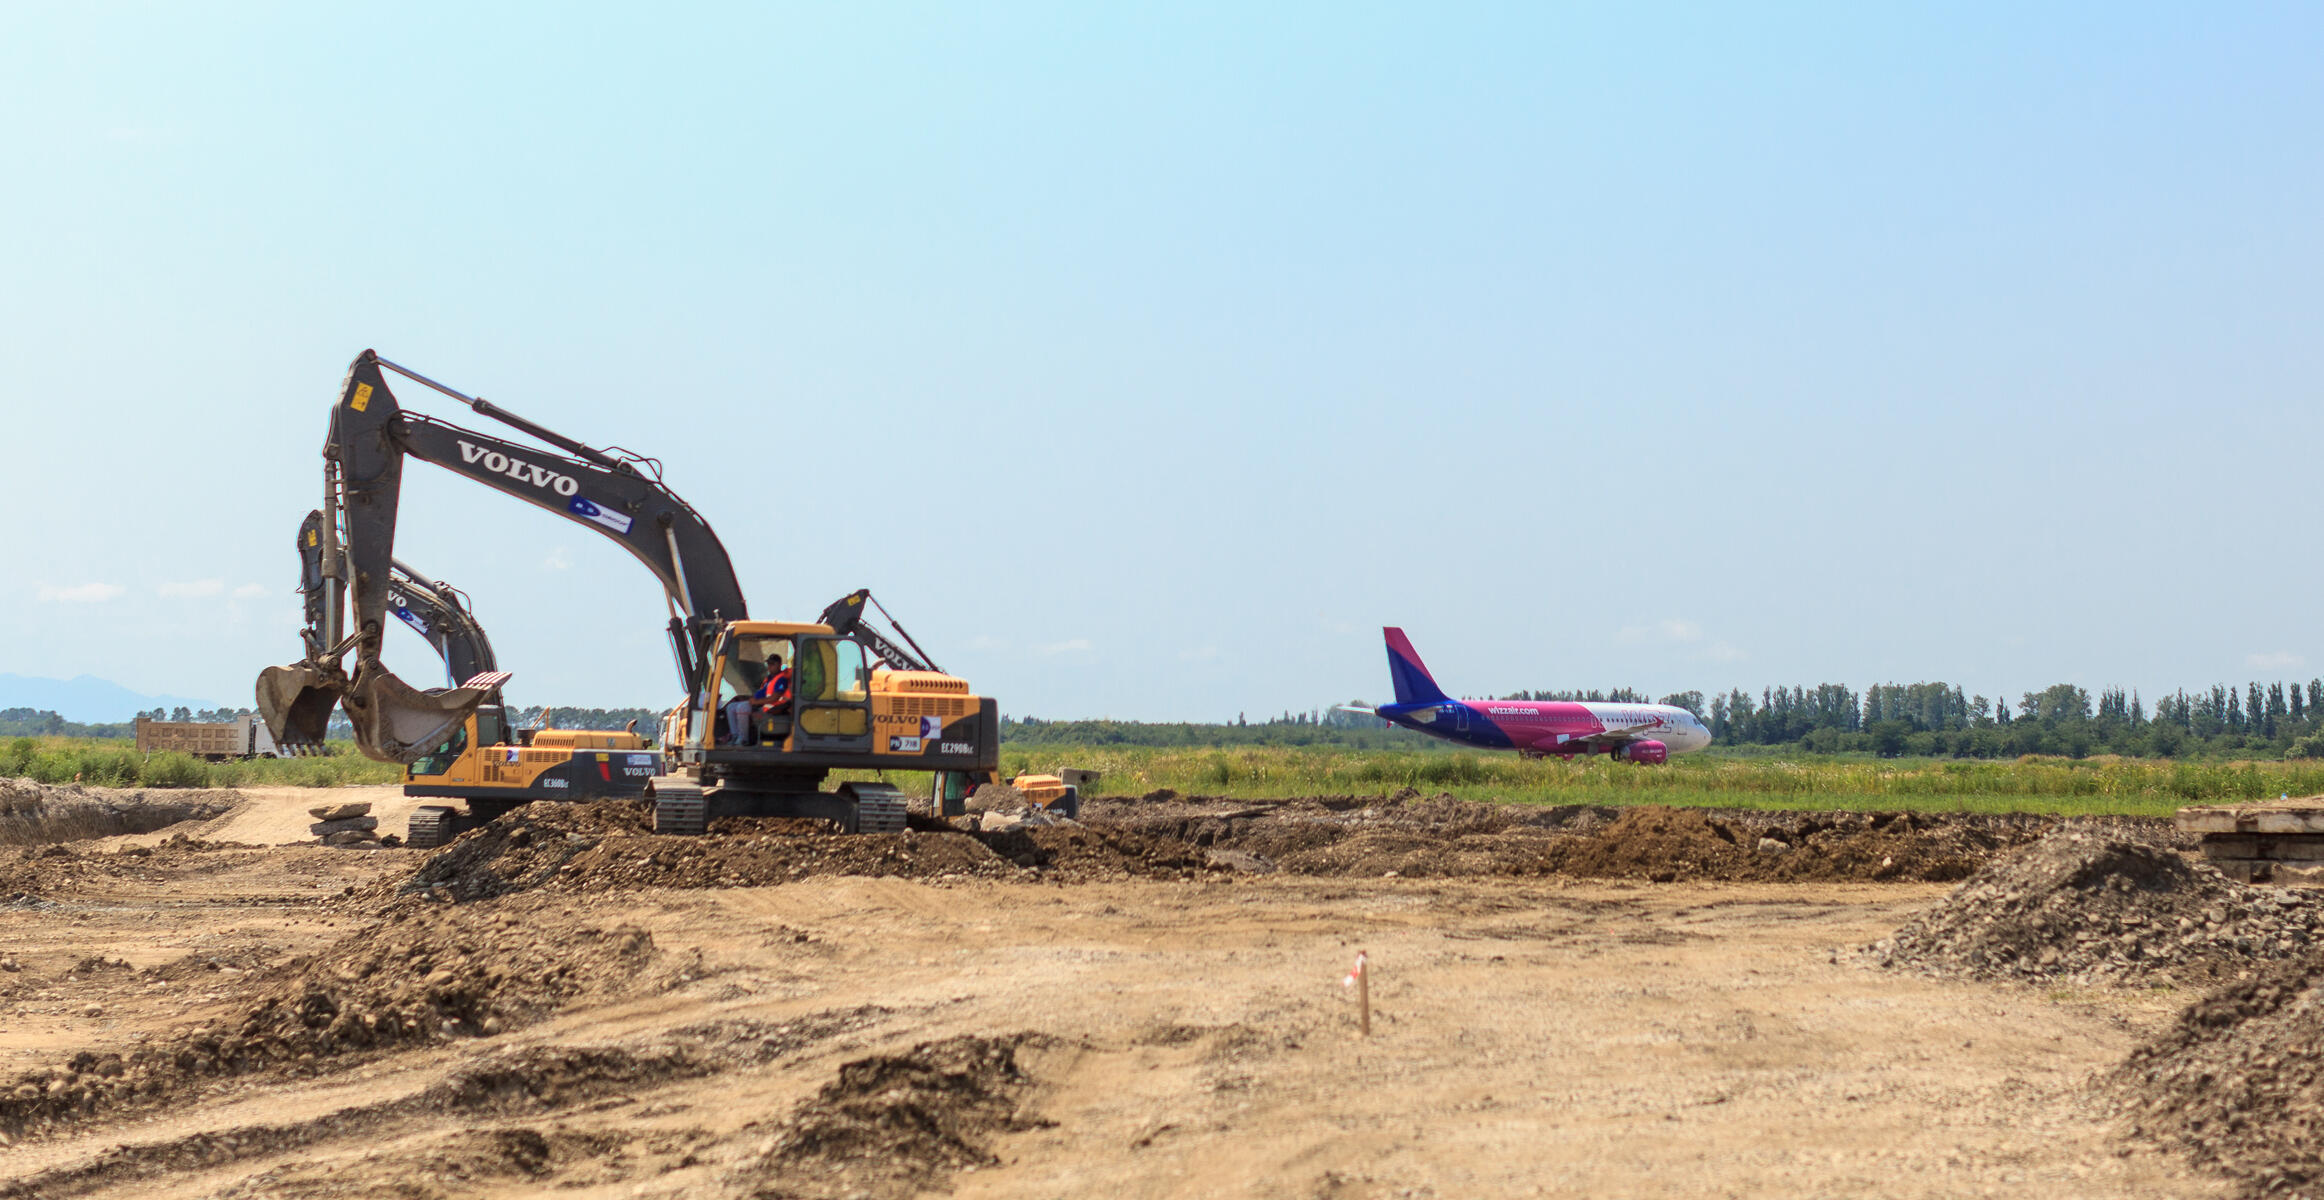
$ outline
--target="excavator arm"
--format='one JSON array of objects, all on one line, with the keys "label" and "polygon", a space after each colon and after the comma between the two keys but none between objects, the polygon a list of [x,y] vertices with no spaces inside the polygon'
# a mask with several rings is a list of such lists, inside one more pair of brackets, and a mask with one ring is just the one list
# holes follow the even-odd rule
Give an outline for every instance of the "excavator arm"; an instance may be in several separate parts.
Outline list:
[{"label": "excavator arm", "polygon": [[[566,518],[622,545],[658,577],[673,612],[669,631],[679,670],[689,695],[703,687],[709,648],[723,624],[748,617],[730,558],[706,521],[662,482],[654,460],[587,446],[365,351],[354,360],[342,385],[325,446],[325,505],[301,534],[302,552],[318,550],[308,602],[307,658],[261,672],[258,705],[278,742],[320,742],[334,702],[348,710],[359,750],[375,759],[406,764],[427,753],[489,696],[480,688],[414,689],[396,677],[379,659],[394,569],[393,549],[404,459],[418,458]],[[551,452],[403,410],[385,381],[389,370],[454,398],[480,414],[556,448]],[[340,629],[342,592],[353,629]],[[349,648],[357,658],[351,674],[340,666]]]},{"label": "excavator arm", "polygon": [[[433,580],[398,559],[391,559],[386,610],[425,638],[443,660],[450,680],[456,684],[498,671],[496,658],[486,633],[469,608],[464,593],[446,582]],[[320,652],[331,594],[326,587],[326,553],[323,546],[324,513],[318,510],[310,512],[300,527],[301,583],[310,656]]]},{"label": "excavator arm", "polygon": [[499,673],[489,640],[458,590],[440,581],[430,581],[397,559],[391,563],[387,610],[430,643],[443,659],[450,681],[460,685],[486,687],[497,692],[497,685],[484,681]]},{"label": "excavator arm", "polygon": [[[903,628],[866,589],[859,589],[827,606],[818,621],[838,635],[853,637],[870,649],[893,669],[935,672],[940,671]],[[867,605],[880,611],[904,645],[899,645],[881,629],[870,622],[866,609]]]}]

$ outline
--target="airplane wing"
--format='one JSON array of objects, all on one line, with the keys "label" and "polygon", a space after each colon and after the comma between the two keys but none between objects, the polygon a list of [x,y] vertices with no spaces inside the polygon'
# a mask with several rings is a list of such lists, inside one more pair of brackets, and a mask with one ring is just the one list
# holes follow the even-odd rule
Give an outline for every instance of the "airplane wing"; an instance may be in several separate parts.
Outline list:
[{"label": "airplane wing", "polygon": [[1670,730],[1659,722],[1653,725],[1644,725],[1573,736],[1560,743],[1553,734],[1534,743],[1535,749],[1554,750],[1560,745],[1571,746],[1619,746],[1642,740],[1657,740],[1670,734]]},{"label": "airplane wing", "polygon": [[1333,711],[1351,712],[1366,715],[1377,716],[1376,710],[1368,706],[1353,704],[1333,705]]}]

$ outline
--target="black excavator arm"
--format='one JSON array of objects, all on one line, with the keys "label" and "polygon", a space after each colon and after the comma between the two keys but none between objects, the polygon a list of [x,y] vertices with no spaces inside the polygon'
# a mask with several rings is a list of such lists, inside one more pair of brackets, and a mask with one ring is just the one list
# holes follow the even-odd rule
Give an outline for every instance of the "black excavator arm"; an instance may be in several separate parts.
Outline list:
[{"label": "black excavator arm", "polygon": [[[443,660],[450,683],[460,684],[498,671],[496,658],[486,633],[468,605],[465,594],[445,581],[433,580],[398,559],[391,559],[386,610],[422,636]],[[300,527],[301,585],[310,655],[319,654],[330,596],[326,586],[326,555],[322,545],[324,514],[319,510],[310,512]]]},{"label": "black excavator arm", "polygon": [[[904,629],[866,589],[859,589],[827,606],[818,621],[840,636],[852,636],[871,650],[895,669],[936,672],[940,671]],[[900,646],[882,630],[870,623],[866,609],[867,605],[880,611],[904,644]]]},{"label": "black excavator arm", "polygon": [[[688,695],[703,687],[709,648],[724,623],[747,618],[747,609],[729,557],[705,520],[659,480],[658,463],[640,456],[592,448],[365,351],[354,360],[342,385],[325,448],[325,506],[301,534],[301,548],[322,551],[310,574],[308,656],[296,665],[266,669],[259,678],[258,705],[279,743],[320,743],[334,702],[347,708],[360,751],[382,761],[407,763],[431,750],[487,696],[479,688],[413,689],[386,669],[379,658],[393,572],[393,548],[404,458],[419,458],[573,521],[623,546],[655,573],[670,603],[672,648]],[[562,453],[494,437],[401,409],[385,379],[388,370],[429,387]],[[347,593],[353,628],[343,634],[339,626],[341,590]],[[357,654],[353,673],[343,672],[339,661],[351,647]]]},{"label": "black excavator arm", "polygon": [[388,611],[426,639],[444,661],[450,683],[465,686],[482,686],[497,692],[497,685],[479,682],[498,674],[496,660],[487,636],[458,590],[440,581],[429,581],[399,560],[392,562],[388,599]]}]

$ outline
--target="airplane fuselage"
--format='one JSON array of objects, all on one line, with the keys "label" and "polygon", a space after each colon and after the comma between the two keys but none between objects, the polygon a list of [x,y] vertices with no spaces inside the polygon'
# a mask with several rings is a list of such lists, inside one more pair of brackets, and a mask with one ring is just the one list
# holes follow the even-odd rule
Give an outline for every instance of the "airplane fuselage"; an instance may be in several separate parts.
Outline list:
[{"label": "airplane fuselage", "polygon": [[1514,749],[1529,757],[1556,755],[1567,758],[1601,752],[1638,757],[1640,761],[1661,761],[1649,751],[1628,751],[1628,747],[1657,742],[1670,754],[1701,750],[1711,742],[1710,731],[1689,711],[1670,705],[1590,702],[1487,700],[1472,701],[1446,700],[1434,702],[1385,704],[1375,709],[1377,715],[1395,724],[1453,742],[1489,749]]}]

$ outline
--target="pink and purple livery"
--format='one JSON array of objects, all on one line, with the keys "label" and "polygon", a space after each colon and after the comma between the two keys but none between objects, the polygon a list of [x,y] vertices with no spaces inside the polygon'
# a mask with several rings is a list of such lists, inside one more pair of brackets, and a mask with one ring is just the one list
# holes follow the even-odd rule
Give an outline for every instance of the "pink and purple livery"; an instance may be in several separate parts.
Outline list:
[{"label": "pink and purple livery", "polygon": [[1526,757],[1607,754],[1618,760],[1652,765],[1665,762],[1670,754],[1700,750],[1711,742],[1711,733],[1693,713],[1678,707],[1659,704],[1506,700],[1460,701],[1444,694],[1400,628],[1383,629],[1396,702],[1375,708],[1347,707],[1435,737],[1480,748],[1514,749]]}]

